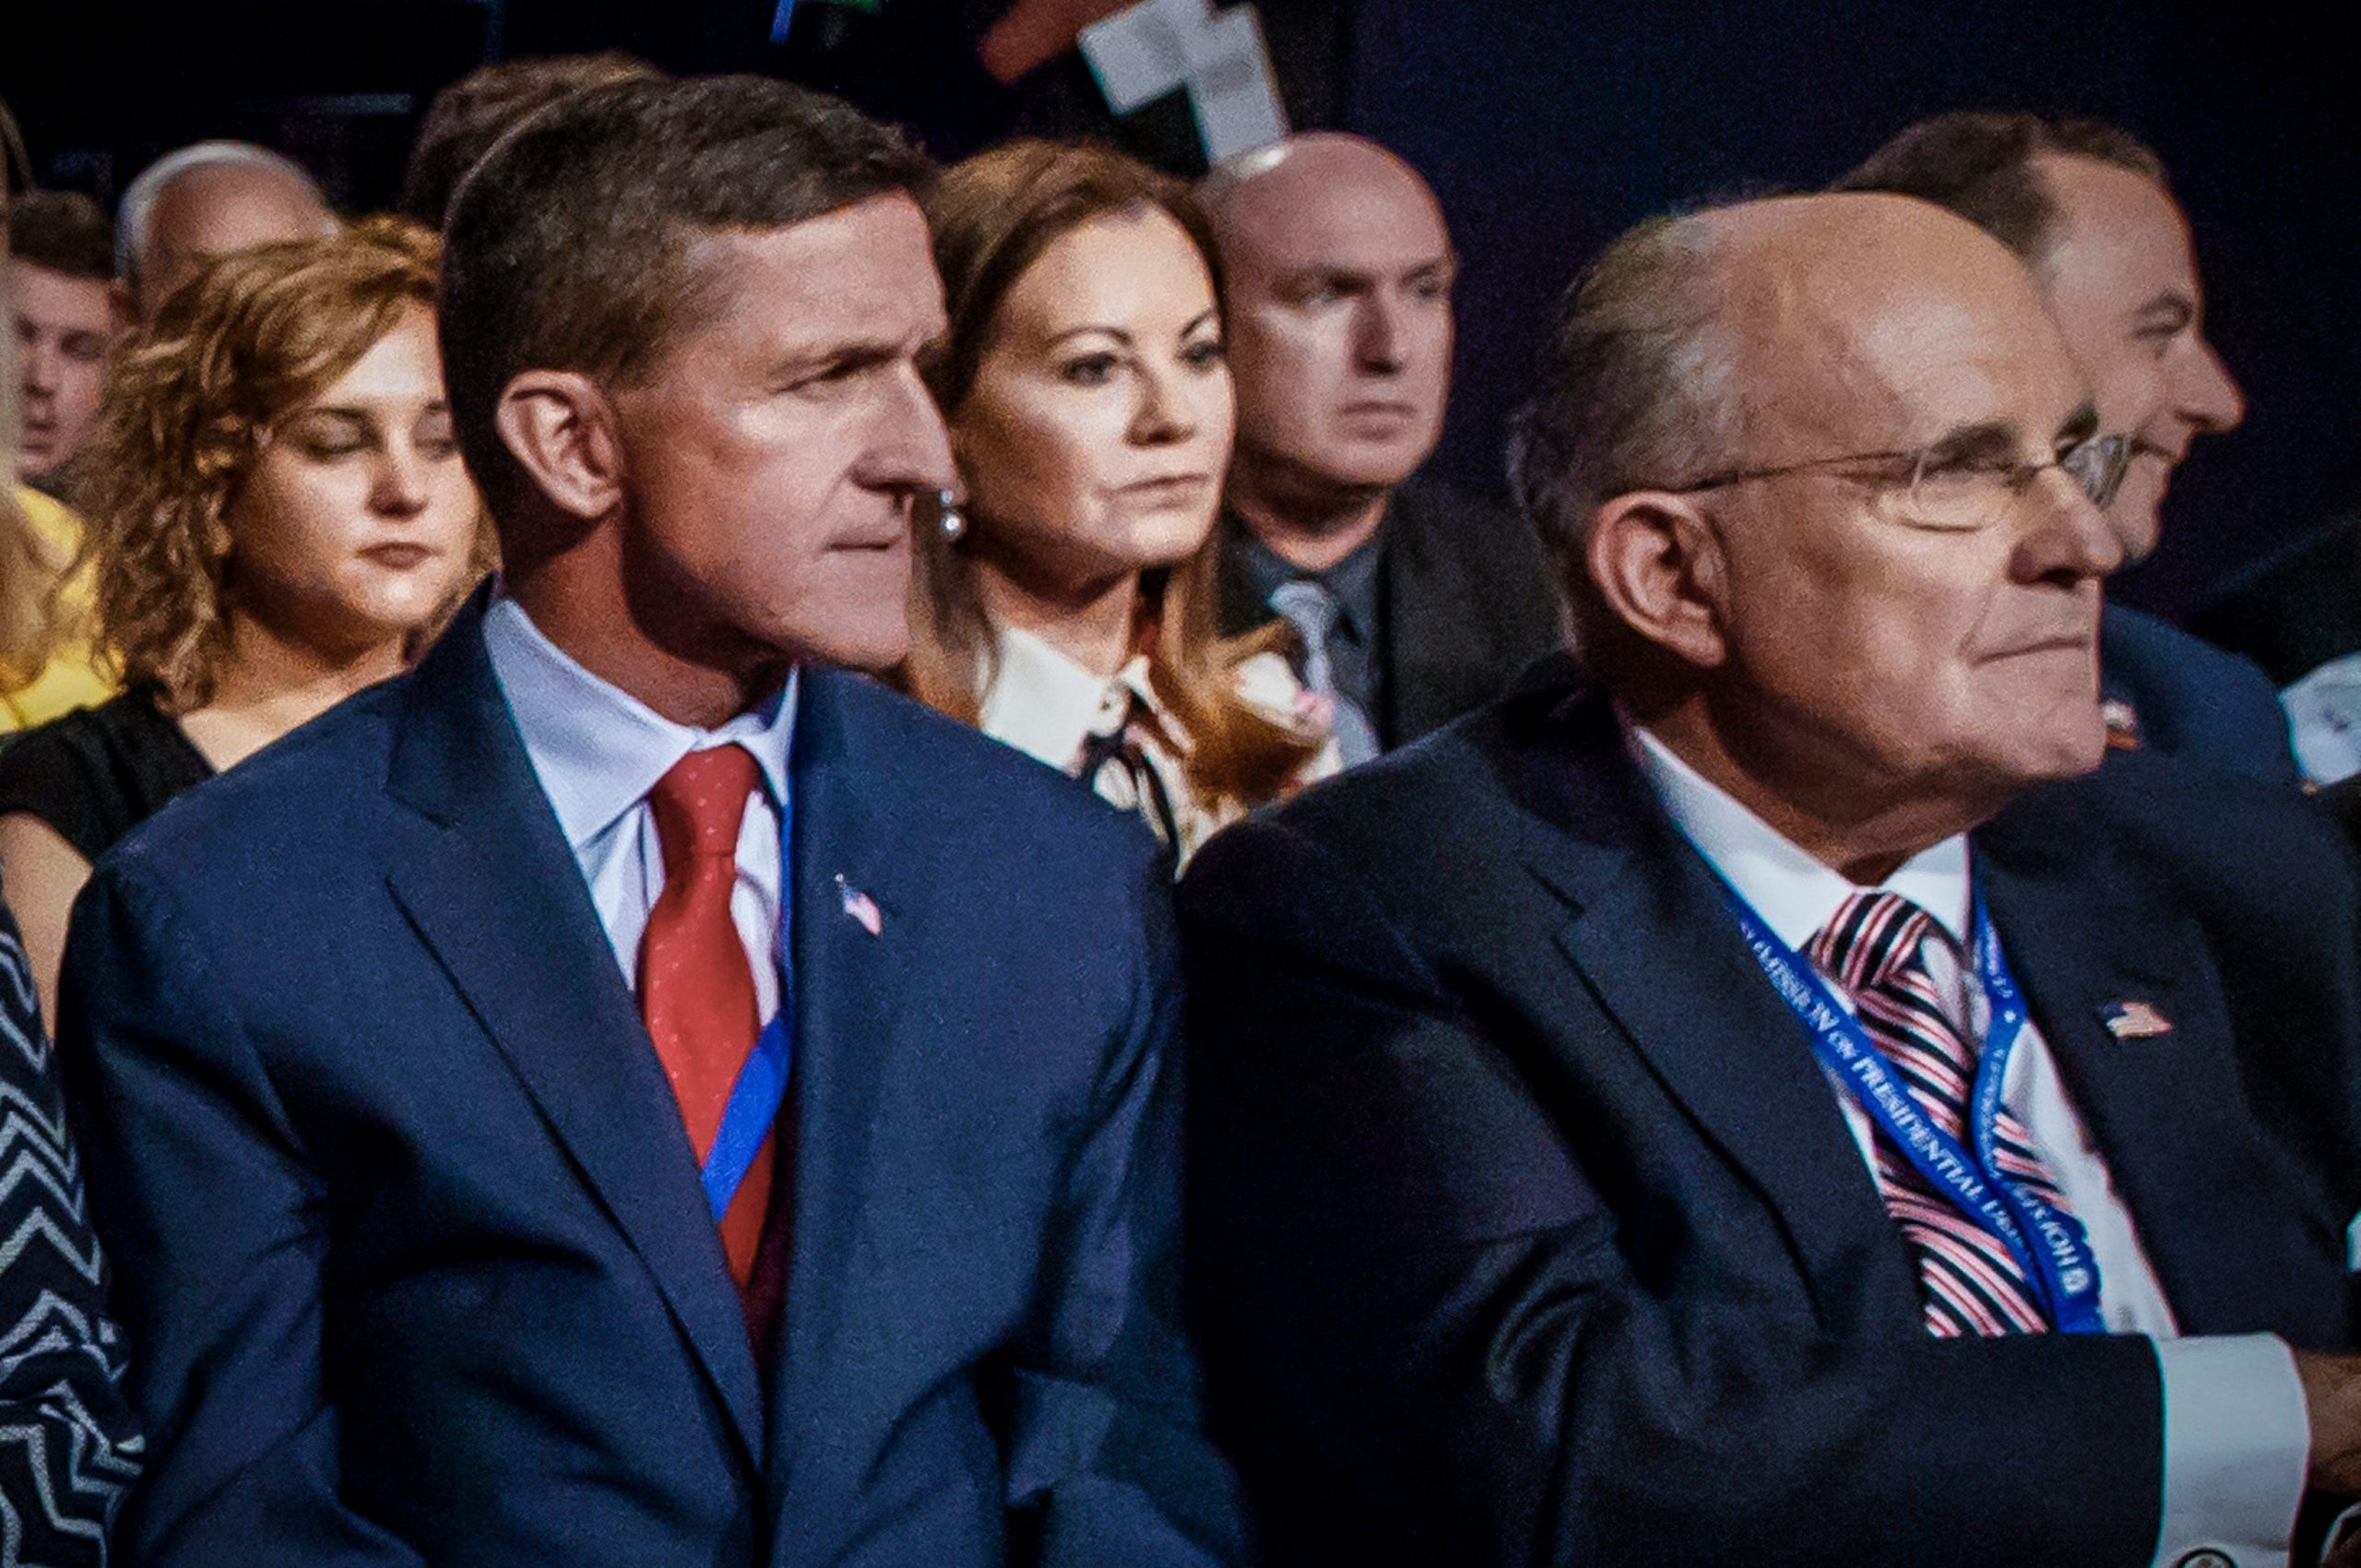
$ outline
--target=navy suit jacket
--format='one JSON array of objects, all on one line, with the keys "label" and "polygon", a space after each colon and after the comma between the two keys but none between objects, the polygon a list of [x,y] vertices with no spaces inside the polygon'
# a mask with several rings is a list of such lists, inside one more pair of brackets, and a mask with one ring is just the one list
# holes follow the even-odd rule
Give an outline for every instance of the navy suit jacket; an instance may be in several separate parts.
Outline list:
[{"label": "navy suit jacket", "polygon": [[[1052,772],[852,675],[808,671],[796,723],[792,857],[792,1244],[780,1353],[758,1366],[675,1103],[577,869],[507,713],[471,609],[414,673],[361,695],[166,811],[102,862],[76,914],[66,964],[64,1051],[76,1070],[95,1213],[114,1256],[153,1459],[123,1526],[130,1562],[181,1564],[906,1565],[1220,1562],[1237,1536],[1228,1472],[1195,1432],[1193,1371],[1173,1327],[1177,1092],[1164,1058],[1173,1004],[1169,909],[1146,837]],[[847,914],[847,886],[874,899],[880,933]]]},{"label": "navy suit jacket", "polygon": [[[2159,1529],[2163,1409],[2153,1351],[2137,1336],[1930,1340],[1910,1253],[1885,1211],[1807,1037],[1748,955],[1713,875],[1640,778],[1603,698],[1547,682],[1210,842],[1185,878],[1180,907],[1191,992],[1191,1276],[1216,1431],[1231,1441],[1274,1562],[1825,1565],[2145,1564]],[[2300,1347],[2349,1342],[2343,1228],[2361,1201],[2361,1007],[2355,874],[2331,825],[2299,798],[2131,752],[2093,779],[2031,792],[1974,837],[1975,873],[2035,1016],[2186,1331],[2278,1330]],[[2159,1039],[2116,1040],[2102,1009],[2144,1000],[2175,1026]]]},{"label": "navy suit jacket", "polygon": [[2286,715],[2269,679],[2250,660],[2214,647],[2156,618],[2111,602],[2102,613],[2102,686],[2105,696],[2127,703],[2135,710],[2143,744],[2211,767],[2292,787],[2302,781],[2293,753]]}]

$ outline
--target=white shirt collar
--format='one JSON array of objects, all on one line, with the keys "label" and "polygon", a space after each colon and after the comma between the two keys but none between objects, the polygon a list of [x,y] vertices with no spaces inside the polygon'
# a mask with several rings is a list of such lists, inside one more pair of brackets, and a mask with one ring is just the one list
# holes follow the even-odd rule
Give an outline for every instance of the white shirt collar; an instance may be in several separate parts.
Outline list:
[{"label": "white shirt collar", "polygon": [[550,640],[513,600],[497,593],[484,616],[484,636],[488,654],[531,762],[570,844],[578,852],[639,803],[660,778],[689,752],[731,742],[742,744],[756,759],[775,807],[788,801],[789,755],[800,680],[792,672],[777,696],[710,731],[675,723],[591,672]]},{"label": "white shirt collar", "polygon": [[[1815,859],[1670,751],[1645,729],[1626,723],[1636,764],[1672,819],[1706,861],[1788,947],[1801,952],[1857,888],[1841,873]],[[1970,921],[1970,862],[1967,837],[1959,833],[1907,859],[1880,886],[1923,907],[1964,949]]]},{"label": "white shirt collar", "polygon": [[992,682],[982,701],[978,725],[982,731],[1051,766],[1065,769],[1074,764],[1086,735],[1110,732],[1121,725],[1134,695],[1161,720],[1168,715],[1151,687],[1145,656],[1135,656],[1111,678],[1094,672],[1044,639],[1022,629],[1003,626],[995,631],[996,658]]}]

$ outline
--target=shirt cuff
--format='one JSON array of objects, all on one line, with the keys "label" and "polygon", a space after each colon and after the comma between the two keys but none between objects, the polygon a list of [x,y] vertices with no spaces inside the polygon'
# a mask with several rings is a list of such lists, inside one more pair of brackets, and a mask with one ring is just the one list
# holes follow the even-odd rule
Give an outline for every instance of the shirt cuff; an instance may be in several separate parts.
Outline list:
[{"label": "shirt cuff", "polygon": [[2309,1418],[2291,1349],[2273,1335],[2247,1335],[2153,1340],[2163,1390],[2165,1448],[2163,1509],[2155,1568],[2284,1568],[2308,1469]]}]

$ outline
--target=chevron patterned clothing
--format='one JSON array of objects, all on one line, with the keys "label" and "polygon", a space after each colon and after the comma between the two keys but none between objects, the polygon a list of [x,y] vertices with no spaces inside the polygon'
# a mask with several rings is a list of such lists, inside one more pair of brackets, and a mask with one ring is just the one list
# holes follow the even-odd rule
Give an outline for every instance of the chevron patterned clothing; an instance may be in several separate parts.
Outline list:
[{"label": "chevron patterned clothing", "polygon": [[68,1136],[51,1048],[42,1028],[28,963],[13,918],[0,906],[0,1538],[6,1562],[33,1568],[107,1562],[109,1530],[118,1504],[139,1471],[142,1440],[118,1385],[125,1367],[121,1335],[103,1313],[104,1265],[85,1210],[81,1175]]},{"label": "chevron patterned clothing", "polygon": [[[1978,1049],[1964,1039],[1939,996],[1923,955],[1927,940],[1950,940],[1924,909],[1891,892],[1856,892],[1814,938],[1809,956],[1813,965],[1853,999],[1865,1032],[1892,1063],[1928,1119],[1971,1152],[1967,1109],[1977,1070]],[[1888,1136],[1875,1140],[1874,1168],[1880,1196],[1917,1257],[1928,1333],[1937,1336],[2047,1332],[2051,1326],[2039,1295],[2011,1250],[1942,1195]],[[1998,1115],[1992,1154],[2000,1174],[2065,1215],[2071,1212],[2022,1123],[2004,1107]]]}]

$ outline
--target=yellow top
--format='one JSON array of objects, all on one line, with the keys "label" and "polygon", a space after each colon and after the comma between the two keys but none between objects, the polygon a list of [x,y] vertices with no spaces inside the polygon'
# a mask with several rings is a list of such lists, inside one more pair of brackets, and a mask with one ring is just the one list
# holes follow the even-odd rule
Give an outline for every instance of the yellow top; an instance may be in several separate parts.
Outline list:
[{"label": "yellow top", "polygon": [[[30,683],[0,694],[0,734],[30,727],[77,708],[102,702],[114,694],[117,686],[95,669],[88,644],[78,637],[59,649]],[[39,491],[19,487],[15,493],[16,503],[58,561],[71,561],[80,545],[83,523],[72,511]],[[86,608],[91,599],[87,576],[79,576],[66,584],[62,596],[67,605]]]}]

